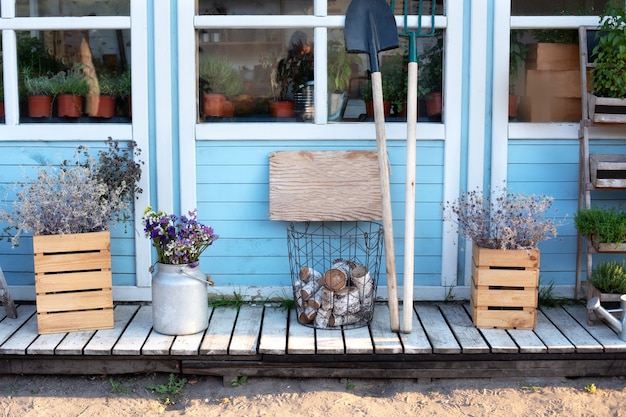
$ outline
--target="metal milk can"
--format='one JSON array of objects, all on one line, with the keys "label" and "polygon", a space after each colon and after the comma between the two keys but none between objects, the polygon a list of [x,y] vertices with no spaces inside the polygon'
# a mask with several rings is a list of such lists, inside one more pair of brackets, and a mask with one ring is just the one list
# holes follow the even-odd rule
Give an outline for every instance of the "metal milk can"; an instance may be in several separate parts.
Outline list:
[{"label": "metal milk can", "polygon": [[181,335],[194,334],[205,330],[208,326],[209,311],[208,306],[207,277],[201,270],[199,266],[192,268],[186,264],[177,265],[157,263],[157,271],[152,278],[152,304],[153,326],[154,330],[160,333],[168,335]]}]

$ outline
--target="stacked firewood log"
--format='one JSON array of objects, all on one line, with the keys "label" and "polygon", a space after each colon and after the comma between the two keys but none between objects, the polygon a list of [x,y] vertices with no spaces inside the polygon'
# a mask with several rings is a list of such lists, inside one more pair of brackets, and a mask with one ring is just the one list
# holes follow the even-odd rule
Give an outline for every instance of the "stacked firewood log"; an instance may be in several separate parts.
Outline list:
[{"label": "stacked firewood log", "polygon": [[336,259],[328,270],[323,273],[306,266],[301,268],[298,279],[294,283],[294,295],[296,303],[299,323],[311,325],[317,328],[329,328],[344,325],[354,324],[363,321],[368,322],[372,317],[375,298],[375,284],[367,267],[354,262],[341,259]]}]

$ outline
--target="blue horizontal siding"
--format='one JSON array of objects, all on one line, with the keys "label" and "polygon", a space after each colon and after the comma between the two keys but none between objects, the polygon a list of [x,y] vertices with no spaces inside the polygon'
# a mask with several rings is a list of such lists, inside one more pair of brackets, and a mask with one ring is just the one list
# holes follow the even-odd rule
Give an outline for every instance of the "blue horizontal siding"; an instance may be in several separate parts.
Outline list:
[{"label": "blue horizontal siding", "polygon": [[[290,279],[286,230],[289,222],[269,221],[269,155],[274,151],[315,150],[348,150],[363,149],[376,150],[374,141],[355,142],[323,141],[318,142],[258,141],[203,141],[197,143],[197,179],[198,211],[200,220],[213,226],[220,239],[202,256],[203,270],[212,275],[217,285],[289,285]],[[441,285],[441,249],[442,233],[441,204],[443,193],[443,143],[439,141],[417,142],[415,250],[415,282],[419,285]],[[405,143],[389,141],[388,147],[391,169],[391,193],[398,282],[402,282],[402,266],[404,262],[404,222]],[[386,285],[383,258],[379,285]]]}]

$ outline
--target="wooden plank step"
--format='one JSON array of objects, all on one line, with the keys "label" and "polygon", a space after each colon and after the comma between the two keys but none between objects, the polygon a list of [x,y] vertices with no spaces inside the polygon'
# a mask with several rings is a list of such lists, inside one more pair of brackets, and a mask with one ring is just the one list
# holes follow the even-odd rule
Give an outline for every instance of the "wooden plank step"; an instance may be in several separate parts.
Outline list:
[{"label": "wooden plank step", "polygon": [[316,354],[345,354],[345,348],[341,329],[315,329],[316,343]]},{"label": "wooden plank step", "polygon": [[37,337],[37,319],[36,315],[32,315],[21,328],[10,337],[2,346],[2,353],[9,355],[25,355],[28,347]]},{"label": "wooden plank step", "polygon": [[[412,322],[412,329],[411,333],[400,333],[400,337],[405,354],[428,354],[432,353],[432,347],[429,342],[425,332],[418,318],[414,308],[413,307]],[[400,317],[404,317],[402,311],[400,311]],[[405,308],[404,304],[401,308]]]},{"label": "wooden plank step", "polygon": [[539,337],[546,346],[549,353],[571,353],[575,352],[575,347],[558,329],[545,315],[542,311],[537,311],[537,322],[534,330],[535,334]]},{"label": "wooden plank step", "polygon": [[[504,329],[486,328],[480,328],[479,331],[490,347],[492,353],[518,353],[519,349],[508,333]],[[470,304],[464,302],[463,307],[469,314],[471,310]]]},{"label": "wooden plank step", "polygon": [[626,342],[620,339],[618,334],[603,322],[599,322],[591,326],[587,324],[587,310],[585,306],[581,305],[568,305],[563,308],[600,343],[602,344],[605,352],[626,352]]},{"label": "wooden plank step", "polygon": [[131,322],[128,326],[115,345],[112,352],[115,355],[140,355],[142,347],[147,338],[150,333],[152,326],[152,306],[148,305],[145,305],[140,307]]},{"label": "wooden plank step", "polygon": [[373,318],[370,324],[370,329],[374,345],[374,350],[376,354],[396,354],[403,353],[402,345],[398,334],[391,331],[388,305],[380,303],[375,306]]},{"label": "wooden plank step", "polygon": [[47,334],[39,335],[35,340],[27,349],[27,355],[55,355],[55,350],[62,340],[66,337],[66,333],[55,333],[53,334]]},{"label": "wooden plank step", "polygon": [[87,344],[91,339],[96,332],[95,330],[89,330],[87,331],[74,332],[66,333],[63,339],[55,349],[55,355],[79,355],[83,354],[84,349]]},{"label": "wooden plank step", "polygon": [[315,330],[311,327],[305,326],[299,323],[297,319],[297,314],[295,309],[291,309],[289,312],[289,322],[287,344],[287,354],[315,354]]},{"label": "wooden plank step", "polygon": [[228,351],[229,355],[256,355],[259,343],[260,331],[263,318],[263,307],[258,305],[245,304],[240,307],[239,312]]},{"label": "wooden plank step", "polygon": [[562,308],[553,308],[551,309],[544,309],[544,312],[547,318],[551,320],[557,326],[559,330],[575,347],[577,353],[596,353],[603,352],[604,349],[602,345],[592,337],[586,329],[582,326]]},{"label": "wooden plank step", "polygon": [[[32,315],[36,313],[36,307],[33,305],[19,305],[17,308],[18,317],[14,319],[6,317],[6,313],[2,313],[3,319],[0,324],[0,344],[6,342],[25,322],[29,320]],[[4,353],[2,345],[0,347],[0,354]]]},{"label": "wooden plank step", "polygon": [[85,347],[83,353],[86,355],[110,355],[114,346],[139,307],[138,305],[117,305],[114,310],[114,329],[97,330],[95,334]]},{"label": "wooden plank step", "polygon": [[458,354],[462,352],[461,348],[450,328],[447,324],[439,308],[434,304],[420,304],[416,305],[416,310],[421,322],[433,348],[433,353],[452,354]]},{"label": "wooden plank step", "polygon": [[228,354],[228,349],[230,342],[232,333],[237,316],[237,309],[234,307],[226,306],[224,307],[217,307],[213,310],[205,336],[201,344],[199,353],[202,355],[223,355]]},{"label": "wooden plank step", "polygon": [[463,353],[487,353],[491,350],[478,330],[475,326],[462,305],[451,303],[444,303],[439,305],[441,311],[461,347]]},{"label": "wooden plank step", "polygon": [[142,355],[167,355],[170,353],[171,347],[175,339],[175,336],[169,335],[165,335],[157,332],[152,329],[146,340],[143,345],[141,352]]},{"label": "wooden plank step", "polygon": [[204,330],[195,334],[187,335],[176,336],[174,341],[172,344],[170,352],[171,355],[180,355],[189,356],[198,355],[200,347],[205,334]]},{"label": "wooden plank step", "polygon": [[363,327],[343,330],[345,345],[345,354],[374,354],[374,348],[368,325]]},{"label": "wooden plank step", "polygon": [[282,355],[286,354],[287,344],[287,336],[288,310],[277,306],[270,305],[266,305],[263,316],[263,323],[259,346],[259,353],[263,354]]},{"label": "wooden plank step", "polygon": [[540,338],[535,334],[533,330],[523,329],[509,329],[508,333],[519,347],[520,353],[547,353],[547,348]]}]

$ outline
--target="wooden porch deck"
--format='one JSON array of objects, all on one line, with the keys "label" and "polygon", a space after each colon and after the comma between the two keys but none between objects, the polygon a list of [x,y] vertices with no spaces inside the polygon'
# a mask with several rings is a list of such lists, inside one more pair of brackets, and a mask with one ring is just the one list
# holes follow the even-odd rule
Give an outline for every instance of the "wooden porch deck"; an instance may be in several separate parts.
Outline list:
[{"label": "wooden porch deck", "polygon": [[348,330],[317,330],[298,324],[293,313],[272,305],[244,305],[238,310],[233,307],[216,307],[212,311],[208,329],[202,333],[186,336],[167,336],[151,331],[151,305],[121,304],[115,306],[115,328],[107,330],[38,335],[35,308],[32,304],[19,304],[17,320],[0,315],[0,374],[113,374],[159,372],[222,376],[226,382],[238,376],[390,378],[434,379],[439,378],[530,376],[611,376],[626,375],[626,345],[611,328],[602,323],[587,326],[585,305],[579,304],[539,311],[535,330],[476,329],[471,322],[467,304],[416,302],[414,308],[412,334],[400,334],[389,331],[388,307],[383,302],[376,305],[374,318],[368,327]]}]

